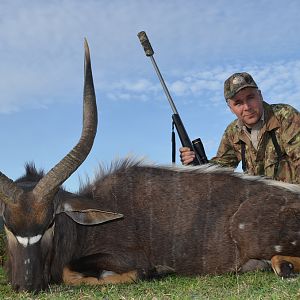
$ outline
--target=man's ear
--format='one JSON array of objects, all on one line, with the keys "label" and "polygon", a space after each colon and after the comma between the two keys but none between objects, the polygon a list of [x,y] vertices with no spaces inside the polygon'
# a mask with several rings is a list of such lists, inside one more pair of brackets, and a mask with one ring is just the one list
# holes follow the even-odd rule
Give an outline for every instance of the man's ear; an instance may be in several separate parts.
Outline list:
[{"label": "man's ear", "polygon": [[77,223],[83,225],[94,225],[103,223],[122,218],[124,216],[121,214],[107,211],[103,211],[97,208],[98,204],[94,201],[90,199],[78,197],[79,196],[70,197],[70,193],[69,196],[64,198],[60,199],[60,203],[56,211],[56,214],[65,213],[70,217]]},{"label": "man's ear", "polygon": [[227,105],[232,113],[235,114],[231,107],[230,102],[232,100],[228,99],[226,101]]},{"label": "man's ear", "polygon": [[0,200],[0,217],[4,217],[3,216],[5,206],[4,202]]},{"label": "man's ear", "polygon": [[260,97],[261,101],[263,101],[263,98],[262,93],[260,89],[257,90],[257,91]]}]

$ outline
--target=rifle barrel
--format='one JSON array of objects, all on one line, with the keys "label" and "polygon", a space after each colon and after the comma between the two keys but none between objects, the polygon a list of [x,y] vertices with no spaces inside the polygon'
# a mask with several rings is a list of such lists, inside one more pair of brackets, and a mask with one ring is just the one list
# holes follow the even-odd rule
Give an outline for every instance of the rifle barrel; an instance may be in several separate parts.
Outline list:
[{"label": "rifle barrel", "polygon": [[178,112],[174,103],[167,87],[161,74],[159,69],[153,56],[150,56],[151,61],[158,76],[164,91],[166,95],[170,105],[174,114],[178,114]]}]

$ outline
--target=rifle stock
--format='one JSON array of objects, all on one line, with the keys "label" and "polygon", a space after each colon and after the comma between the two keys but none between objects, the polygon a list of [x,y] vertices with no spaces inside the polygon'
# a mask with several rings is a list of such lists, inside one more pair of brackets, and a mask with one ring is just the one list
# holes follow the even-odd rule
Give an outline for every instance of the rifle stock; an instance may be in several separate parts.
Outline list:
[{"label": "rifle stock", "polygon": [[174,123],[179,137],[182,145],[183,147],[187,147],[191,149],[191,150],[195,152],[195,158],[191,164],[195,165],[199,165],[208,163],[208,159],[207,159],[203,145],[203,144],[200,138],[194,139],[191,143],[191,141],[186,131],[182,121],[179,115],[180,114],[173,114],[172,117]]}]

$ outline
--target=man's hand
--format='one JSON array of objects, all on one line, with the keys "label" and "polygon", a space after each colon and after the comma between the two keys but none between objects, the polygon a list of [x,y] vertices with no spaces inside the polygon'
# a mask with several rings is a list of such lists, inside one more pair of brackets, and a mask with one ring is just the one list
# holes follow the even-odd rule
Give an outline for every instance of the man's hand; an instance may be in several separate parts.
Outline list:
[{"label": "man's hand", "polygon": [[180,158],[183,165],[187,165],[193,161],[195,157],[195,153],[194,152],[189,149],[191,148],[186,147],[182,147],[179,149],[180,153]]}]

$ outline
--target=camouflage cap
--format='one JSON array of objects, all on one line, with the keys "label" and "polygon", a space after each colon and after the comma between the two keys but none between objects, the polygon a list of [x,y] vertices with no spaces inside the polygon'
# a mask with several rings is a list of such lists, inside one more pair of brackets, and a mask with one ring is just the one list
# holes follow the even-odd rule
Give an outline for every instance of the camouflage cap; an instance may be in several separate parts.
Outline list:
[{"label": "camouflage cap", "polygon": [[256,84],[251,75],[245,72],[241,72],[243,73],[235,73],[228,78],[224,83],[224,96],[226,100],[230,99],[231,98],[238,92],[242,89],[247,87],[251,87],[258,88],[257,84]]}]

